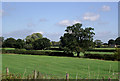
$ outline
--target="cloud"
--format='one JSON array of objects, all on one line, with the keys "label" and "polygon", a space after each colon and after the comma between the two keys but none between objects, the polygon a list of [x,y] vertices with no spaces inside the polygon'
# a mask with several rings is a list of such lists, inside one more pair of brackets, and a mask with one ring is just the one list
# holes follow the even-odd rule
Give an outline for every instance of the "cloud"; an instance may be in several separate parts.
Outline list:
[{"label": "cloud", "polygon": [[111,10],[110,6],[104,5],[103,5],[101,9],[103,11],[110,11]]},{"label": "cloud", "polygon": [[109,31],[103,31],[99,32],[96,32],[94,38],[95,40],[98,39],[102,40],[102,42],[106,42],[107,43],[109,39],[116,39],[118,35],[116,34],[118,33],[113,33]]},{"label": "cloud", "polygon": [[63,20],[58,23],[58,24],[62,26],[67,26],[71,25],[71,22],[68,20]]},{"label": "cloud", "polygon": [[99,19],[100,17],[100,15],[98,14],[87,12],[89,13],[85,13],[83,17],[83,20],[95,21]]},{"label": "cloud", "polygon": [[44,32],[40,31],[38,32],[31,32],[33,33],[37,33],[44,34]]},{"label": "cloud", "polygon": [[49,21],[47,19],[43,18],[42,18],[38,21],[43,22]]},{"label": "cloud", "polygon": [[27,24],[27,27],[36,27],[36,24],[35,24],[31,22]]},{"label": "cloud", "polygon": [[17,38],[22,38],[22,39],[31,34],[32,34],[33,30],[25,29],[21,30],[17,30],[12,32],[7,33],[3,33],[2,36],[6,38],[10,37]]},{"label": "cloud", "polygon": [[74,21],[67,20],[63,20],[59,22],[58,21],[57,25],[62,26],[70,26],[77,23],[81,23],[81,21],[79,20],[72,20]]},{"label": "cloud", "polygon": [[99,20],[98,25],[108,25],[110,23],[106,22],[100,21]]},{"label": "cloud", "polygon": [[59,41],[61,36],[63,35],[63,33],[57,32],[52,32],[54,33],[50,32],[48,33],[44,32],[43,37],[46,37],[52,41]]}]

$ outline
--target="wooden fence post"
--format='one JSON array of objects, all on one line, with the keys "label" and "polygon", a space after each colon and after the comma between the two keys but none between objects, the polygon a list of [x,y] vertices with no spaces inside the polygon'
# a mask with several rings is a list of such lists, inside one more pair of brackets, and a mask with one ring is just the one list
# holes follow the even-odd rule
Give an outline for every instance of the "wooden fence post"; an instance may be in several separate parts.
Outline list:
[{"label": "wooden fence post", "polygon": [[10,68],[6,67],[6,74],[8,77],[9,73],[9,69]]},{"label": "wooden fence post", "polygon": [[37,73],[35,69],[34,71],[34,79],[38,78],[37,77]]},{"label": "wooden fence post", "polygon": [[66,73],[66,81],[69,81],[69,75],[70,74]]}]

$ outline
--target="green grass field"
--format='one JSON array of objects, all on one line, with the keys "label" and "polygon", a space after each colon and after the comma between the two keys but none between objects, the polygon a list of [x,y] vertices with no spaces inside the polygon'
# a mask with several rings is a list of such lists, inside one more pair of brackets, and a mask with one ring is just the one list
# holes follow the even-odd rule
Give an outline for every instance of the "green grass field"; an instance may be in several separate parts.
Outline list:
[{"label": "green grass field", "polygon": [[80,79],[84,79],[86,78],[91,79],[89,78],[94,79],[105,77],[106,78],[112,77],[110,78],[115,78],[117,77],[118,67],[118,62],[116,61],[108,61],[98,60],[82,58],[65,57],[48,56],[29,55],[25,55],[11,54],[2,54],[2,71],[4,75],[6,71],[5,68],[8,67],[11,73],[19,74],[23,74],[25,71],[25,75],[27,75],[33,73],[33,70],[35,70],[39,71],[43,74],[48,74],[48,75],[52,74],[54,76],[58,78],[65,78],[66,71],[68,73],[71,79],[76,79],[76,77]]}]

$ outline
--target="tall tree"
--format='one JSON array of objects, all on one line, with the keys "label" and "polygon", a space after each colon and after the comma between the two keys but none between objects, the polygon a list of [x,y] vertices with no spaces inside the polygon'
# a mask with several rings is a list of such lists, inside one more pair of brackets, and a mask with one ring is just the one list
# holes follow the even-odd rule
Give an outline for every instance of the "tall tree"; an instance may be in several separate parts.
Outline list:
[{"label": "tall tree", "polygon": [[46,48],[50,47],[50,40],[46,38],[42,38],[42,39],[35,40],[33,44],[33,48],[36,50],[46,49]]},{"label": "tall tree", "polygon": [[115,40],[111,39],[108,41],[108,45],[112,45],[115,44]]},{"label": "tall tree", "polygon": [[116,45],[120,45],[120,37],[119,37],[118,38],[117,37],[115,41]]},{"label": "tall tree", "polygon": [[24,43],[25,45],[24,40],[20,39],[17,39],[16,42],[15,48],[20,48],[18,49],[24,48]]},{"label": "tall tree", "polygon": [[66,30],[65,29],[66,32],[63,37],[62,35],[60,39],[61,44],[61,48],[65,49],[65,51],[70,52],[76,52],[78,57],[79,57],[80,52],[84,49],[85,50],[89,48],[90,47],[92,47],[93,43],[93,36],[96,34],[93,32],[94,28],[89,27],[84,29],[83,27],[82,29],[82,24],[78,23],[76,24],[75,24],[72,26],[68,26]]},{"label": "tall tree", "polygon": [[27,44],[31,44],[36,40],[41,39],[43,37],[42,34],[38,33],[33,33],[33,34],[26,37],[25,39]]},{"label": "tall tree", "polygon": [[3,43],[3,47],[9,47],[14,48],[16,44],[16,40],[13,38],[7,38]]}]

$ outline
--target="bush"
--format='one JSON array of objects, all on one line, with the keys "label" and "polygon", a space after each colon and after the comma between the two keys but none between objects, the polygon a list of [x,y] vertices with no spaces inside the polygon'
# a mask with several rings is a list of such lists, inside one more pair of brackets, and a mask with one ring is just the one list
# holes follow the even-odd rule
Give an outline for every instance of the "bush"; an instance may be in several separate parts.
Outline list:
[{"label": "bush", "polygon": [[33,48],[32,44],[27,44],[23,47],[27,50],[32,50]]},{"label": "bush", "polygon": [[52,52],[48,51],[50,52],[41,51],[31,50],[26,50],[17,49],[13,50],[4,50],[2,51],[3,55],[5,53],[10,53],[19,54],[32,55],[43,55],[56,56],[68,56],[72,57],[73,55],[73,53],[68,54],[64,52]]},{"label": "bush", "polygon": [[117,57],[113,54],[84,54],[84,57],[87,58],[100,59],[106,60],[110,60],[114,61],[115,60],[119,60],[115,58]]},{"label": "bush", "polygon": [[115,59],[119,61],[120,61],[120,49],[119,48],[115,50],[117,51],[114,53],[114,55]]}]

